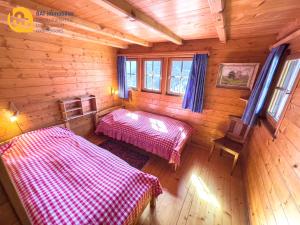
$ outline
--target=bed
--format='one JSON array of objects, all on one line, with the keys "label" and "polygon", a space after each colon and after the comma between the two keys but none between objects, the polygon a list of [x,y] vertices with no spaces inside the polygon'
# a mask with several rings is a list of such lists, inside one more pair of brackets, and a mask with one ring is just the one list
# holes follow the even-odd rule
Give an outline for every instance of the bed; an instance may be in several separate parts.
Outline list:
[{"label": "bed", "polygon": [[175,168],[180,164],[180,157],[185,145],[192,135],[192,127],[185,123],[172,118],[142,111],[131,111],[124,109],[117,109],[101,118],[96,129],[96,134],[103,134],[110,137],[133,145],[166,159],[170,163],[174,164]]},{"label": "bed", "polygon": [[[0,147],[1,161],[1,180],[23,224],[121,224],[134,224],[143,210],[150,201],[154,204],[154,199],[162,192],[160,184],[156,177],[133,168],[124,161],[107,151],[74,134],[70,130],[58,127],[51,127],[29,132],[13,139]],[[20,205],[16,200],[12,188],[18,197]],[[6,175],[11,182],[7,182]]]}]

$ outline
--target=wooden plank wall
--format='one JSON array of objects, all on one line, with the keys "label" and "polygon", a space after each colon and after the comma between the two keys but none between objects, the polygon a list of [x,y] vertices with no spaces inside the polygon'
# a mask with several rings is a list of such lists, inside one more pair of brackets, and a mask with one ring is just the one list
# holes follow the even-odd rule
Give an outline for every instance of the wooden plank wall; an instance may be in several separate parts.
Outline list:
[{"label": "wooden plank wall", "polygon": [[[61,116],[57,101],[60,99],[88,94],[92,94],[96,95],[98,109],[104,109],[114,104],[112,97],[110,95],[110,86],[116,85],[116,50],[112,48],[99,45],[87,44],[67,39],[60,39],[40,34],[19,34],[7,31],[0,29],[0,110],[2,114],[0,122],[0,141],[2,141],[16,135],[19,131],[14,124],[9,123],[6,115],[6,111],[9,101],[13,101],[20,111],[20,126],[26,131],[59,123]],[[92,128],[89,119],[80,119],[72,123],[74,130],[83,136]],[[84,126],[78,129],[78,126]]]},{"label": "wooden plank wall", "polygon": [[[181,47],[170,43],[164,43],[156,44],[151,48],[145,48],[137,46],[132,46],[125,50],[121,50],[120,53],[142,53],[147,54],[148,52],[189,51],[200,51],[207,50],[210,52],[206,82],[205,92],[204,113],[193,113],[188,110],[181,109],[182,97],[166,95],[166,89],[164,85],[162,94],[157,94],[138,91],[132,91],[132,99],[125,104],[128,108],[144,110],[170,116],[187,122],[193,126],[195,130],[193,137],[193,142],[209,147],[211,143],[211,139],[222,136],[227,129],[228,121],[228,115],[234,115],[241,116],[244,110],[245,102],[238,98],[249,95],[249,91],[232,89],[216,88],[216,80],[220,63],[228,63],[257,62],[262,65],[269,51],[267,47],[275,41],[274,36],[266,36],[258,38],[251,38],[235,40],[230,40],[225,44],[220,43],[218,39],[213,39],[186,41]],[[166,76],[164,76],[162,82],[165,85]]]},{"label": "wooden plank wall", "polygon": [[[286,113],[277,139],[273,140],[269,132],[263,125],[255,128],[247,150],[247,156],[245,162],[244,176],[246,185],[246,190],[248,202],[250,220],[252,225],[260,224],[287,225],[285,224],[294,225],[299,224],[300,218],[300,83],[297,88],[288,107],[287,113]],[[290,48],[293,53],[300,52],[300,37],[291,43]]]},{"label": "wooden plank wall", "polygon": [[[116,85],[116,50],[109,47],[88,44],[67,39],[62,39],[42,34],[19,34],[7,31],[2,25],[0,28],[0,141],[3,141],[20,133],[16,125],[9,122],[7,115],[8,102],[13,101],[20,111],[20,116],[19,121],[21,128],[25,131],[36,129],[41,127],[45,127],[59,123],[61,118],[57,101],[60,99],[88,94],[96,94],[98,110],[112,106],[118,102],[114,101],[110,95],[110,86]],[[15,224],[17,220],[0,185],[0,224]],[[85,135],[93,129],[92,117],[85,117],[87,118],[74,120],[71,125],[72,130],[81,135]]]}]

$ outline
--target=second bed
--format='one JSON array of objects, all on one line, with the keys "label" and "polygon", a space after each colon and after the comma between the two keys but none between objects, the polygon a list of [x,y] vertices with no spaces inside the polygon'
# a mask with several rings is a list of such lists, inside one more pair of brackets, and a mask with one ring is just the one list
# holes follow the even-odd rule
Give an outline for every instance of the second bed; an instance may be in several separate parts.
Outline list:
[{"label": "second bed", "polygon": [[142,111],[131,111],[124,109],[118,109],[101,118],[96,130],[96,134],[102,133],[107,136],[133,145],[166,159],[170,163],[174,164],[176,168],[180,163],[181,154],[184,147],[190,138],[192,133],[192,127],[181,121],[168,117]]}]

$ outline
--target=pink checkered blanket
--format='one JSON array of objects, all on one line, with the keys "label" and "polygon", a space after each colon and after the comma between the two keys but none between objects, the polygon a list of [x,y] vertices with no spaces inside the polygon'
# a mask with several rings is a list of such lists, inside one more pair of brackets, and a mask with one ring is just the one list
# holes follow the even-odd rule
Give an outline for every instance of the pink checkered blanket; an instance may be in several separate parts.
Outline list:
[{"label": "pink checkered blanket", "polygon": [[1,158],[17,191],[18,195],[26,210],[32,224],[103,224],[107,225],[128,224],[132,222],[142,208],[141,204],[145,203],[147,198],[158,196],[162,191],[158,179],[153,176],[140,171],[130,166],[124,161],[114,155],[66,129],[55,127],[51,127],[27,133],[15,138],[8,143],[0,147]]},{"label": "pink checkered blanket", "polygon": [[147,151],[157,155],[167,160],[171,163],[180,164],[180,156],[184,145],[192,134],[192,127],[185,123],[171,118],[154,114],[141,111],[131,111],[124,109],[118,109],[103,117],[99,123],[96,130],[96,134],[104,133],[103,134],[113,138],[119,140],[129,143]]}]

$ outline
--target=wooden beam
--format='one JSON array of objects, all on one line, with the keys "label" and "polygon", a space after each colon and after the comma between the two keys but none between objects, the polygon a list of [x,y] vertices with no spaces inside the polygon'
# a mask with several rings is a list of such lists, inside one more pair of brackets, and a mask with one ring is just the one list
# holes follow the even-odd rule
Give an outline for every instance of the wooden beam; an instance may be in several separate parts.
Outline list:
[{"label": "wooden beam", "polygon": [[225,8],[225,0],[208,0],[209,5],[210,7],[211,13],[218,13],[223,12],[223,11]]},{"label": "wooden beam", "polygon": [[124,0],[89,0],[104,8],[118,15],[125,16],[137,21],[150,28],[158,32],[163,35],[166,39],[176,44],[181,45],[182,43],[182,39],[170,30],[165,26],[156,21],[152,18],[140,10],[132,6],[131,4]]},{"label": "wooden beam", "polygon": [[211,12],[213,14],[215,21],[215,25],[219,39],[222,42],[226,42],[227,40],[226,25],[224,12],[225,6],[225,0],[208,0]]},{"label": "wooden beam", "polygon": [[[149,42],[129,34],[126,34],[110,28],[102,26],[98,24],[89,22],[74,16],[71,20],[62,20],[62,24],[75,28],[94,33],[103,35],[112,38],[130,43],[148,47],[150,47],[153,45]],[[8,2],[6,1],[0,0],[0,6],[7,8],[12,9],[18,6],[26,7],[32,11],[33,16],[36,16],[36,12],[41,10],[48,11],[53,11],[57,10],[28,0],[12,0]],[[39,17],[49,19],[49,18],[53,19],[57,17],[47,15],[39,15]]]},{"label": "wooden beam", "polygon": [[227,37],[225,24],[225,20],[224,13],[222,12],[220,13],[215,14],[215,24],[219,39],[221,42],[225,42],[227,41]]},{"label": "wooden beam", "polygon": [[296,19],[282,28],[279,32],[276,39],[279,40],[280,40],[289,35],[298,29],[300,29],[300,19],[298,18]]},{"label": "wooden beam", "polygon": [[[60,28],[46,25],[46,24],[38,22],[34,22],[34,29],[33,34],[34,32],[41,33],[46,33],[52,35],[68,38],[75,40],[84,41],[97,44],[111,46],[111,47],[122,48],[127,48],[127,45],[122,44],[120,43],[114,42],[107,40],[105,40],[95,37],[68,30],[64,28],[61,32],[56,32],[62,29]],[[7,16],[6,14],[0,13],[0,23],[3,24],[8,25],[7,22]],[[25,20],[15,17],[10,17],[16,20],[21,22]]]},{"label": "wooden beam", "polygon": [[292,40],[298,37],[300,37],[300,29],[297,29],[297,30],[285,37],[278,41],[270,47],[270,49],[280,46],[282,44],[288,43]]}]

